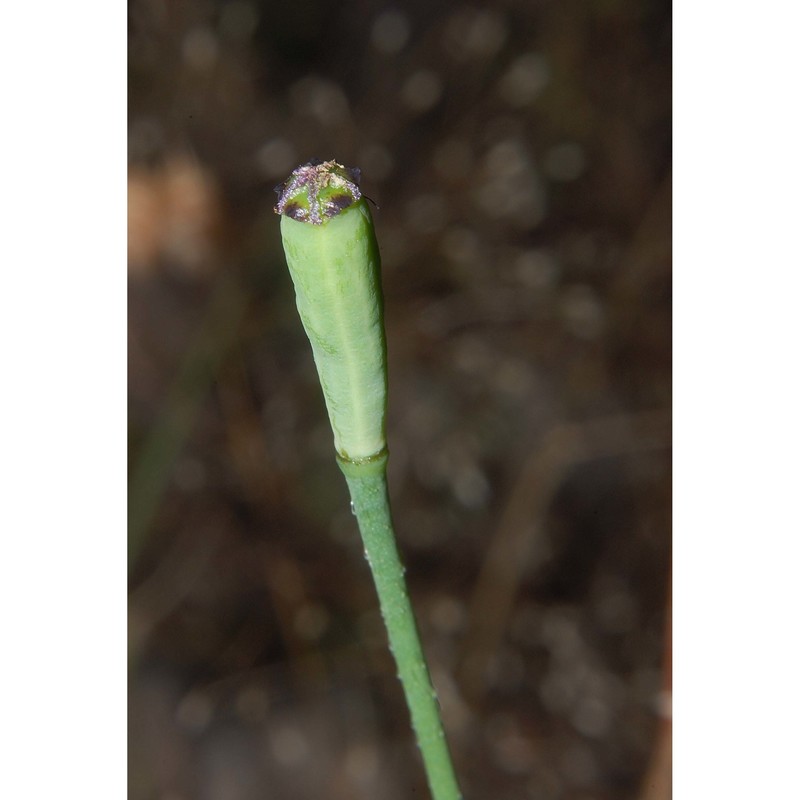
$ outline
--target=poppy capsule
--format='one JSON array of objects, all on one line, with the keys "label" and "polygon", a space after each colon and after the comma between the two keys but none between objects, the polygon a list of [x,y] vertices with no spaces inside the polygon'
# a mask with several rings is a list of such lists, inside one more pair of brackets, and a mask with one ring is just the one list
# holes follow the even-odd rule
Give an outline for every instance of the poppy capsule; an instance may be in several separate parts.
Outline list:
[{"label": "poppy capsule", "polygon": [[332,161],[308,163],[297,168],[279,190],[279,199],[274,211],[281,215],[281,231],[284,249],[295,290],[297,307],[311,345],[333,431],[335,448],[341,459],[352,462],[367,461],[386,451],[385,424],[387,396],[386,343],[384,325],[379,252],[370,211],[358,185],[360,173]]}]

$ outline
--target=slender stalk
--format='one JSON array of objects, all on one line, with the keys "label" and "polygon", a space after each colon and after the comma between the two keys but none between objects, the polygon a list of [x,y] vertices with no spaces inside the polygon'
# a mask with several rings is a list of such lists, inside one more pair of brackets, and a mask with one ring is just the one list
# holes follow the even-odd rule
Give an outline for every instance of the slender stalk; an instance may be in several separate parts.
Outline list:
[{"label": "slender stalk", "polygon": [[460,794],[442,726],[437,698],[429,676],[405,582],[404,571],[397,548],[392,521],[386,477],[388,455],[386,451],[367,461],[354,462],[339,458],[340,467],[346,478],[368,561],[373,575],[391,650],[395,659],[434,800],[460,800]]}]

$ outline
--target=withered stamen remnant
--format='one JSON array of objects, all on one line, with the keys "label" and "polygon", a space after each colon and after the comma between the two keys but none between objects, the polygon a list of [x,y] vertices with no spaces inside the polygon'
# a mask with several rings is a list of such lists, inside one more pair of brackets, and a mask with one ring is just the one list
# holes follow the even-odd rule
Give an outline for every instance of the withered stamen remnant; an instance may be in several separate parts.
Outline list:
[{"label": "withered stamen remnant", "polygon": [[295,169],[288,180],[283,184],[276,188],[279,198],[274,210],[278,214],[287,216],[297,221],[319,225],[336,216],[361,198],[361,192],[358,185],[360,178],[360,170],[348,168],[332,160],[323,162],[311,161]]}]

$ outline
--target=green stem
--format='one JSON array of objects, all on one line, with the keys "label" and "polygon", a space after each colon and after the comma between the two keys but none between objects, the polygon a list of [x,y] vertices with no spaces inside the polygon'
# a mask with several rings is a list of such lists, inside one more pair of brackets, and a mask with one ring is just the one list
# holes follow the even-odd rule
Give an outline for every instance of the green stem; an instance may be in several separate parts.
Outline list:
[{"label": "green stem", "polygon": [[357,463],[339,458],[339,463],[347,481],[355,513],[375,583],[391,649],[395,659],[434,800],[460,800],[461,797],[444,734],[436,694],[432,686],[416,626],[393,530],[386,478],[387,452]]}]

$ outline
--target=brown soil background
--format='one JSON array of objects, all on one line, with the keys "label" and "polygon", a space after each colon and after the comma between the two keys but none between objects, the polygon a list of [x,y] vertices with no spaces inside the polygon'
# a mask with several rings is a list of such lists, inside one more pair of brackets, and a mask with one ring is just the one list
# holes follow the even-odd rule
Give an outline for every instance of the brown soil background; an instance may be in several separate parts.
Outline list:
[{"label": "brown soil background", "polygon": [[382,248],[390,367],[390,477],[400,548],[465,797],[546,800],[662,800],[669,797],[669,643],[671,325],[670,4],[624,0],[459,3],[183,2],[136,0],[129,5],[130,742],[130,800],[397,800],[428,795],[342,478],[337,470],[321,395],[281,253],[273,189],[298,164],[317,156],[361,167]]}]

